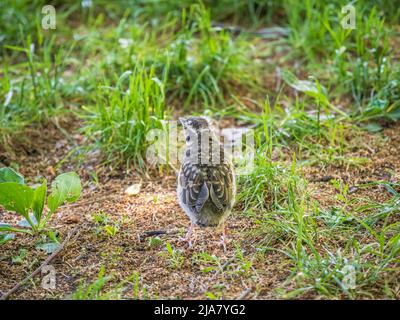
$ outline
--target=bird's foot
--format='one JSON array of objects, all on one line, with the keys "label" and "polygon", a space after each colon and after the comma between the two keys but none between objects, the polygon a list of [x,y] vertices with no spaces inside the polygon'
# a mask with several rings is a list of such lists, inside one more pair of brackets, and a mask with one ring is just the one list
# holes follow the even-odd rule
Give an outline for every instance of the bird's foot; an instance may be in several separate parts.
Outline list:
[{"label": "bird's foot", "polygon": [[188,244],[188,247],[191,249],[193,246],[193,242],[190,236],[189,238],[185,236],[186,237],[179,237],[179,241],[183,242]]},{"label": "bird's foot", "polygon": [[222,236],[221,234],[221,239],[218,243],[221,245],[222,245],[224,253],[228,252],[227,251],[227,243],[228,245],[231,241],[232,240],[228,239],[226,235],[224,233]]},{"label": "bird's foot", "polygon": [[185,236],[186,237],[179,237],[179,241],[187,243],[189,248],[192,248],[193,244],[193,240],[192,233],[193,235],[194,226],[195,225],[191,224]]},{"label": "bird's foot", "polygon": [[232,241],[227,238],[227,229],[225,225],[225,223],[224,222],[221,226],[221,232],[222,230],[221,239],[219,243],[223,248],[225,254],[227,250],[226,249],[227,244],[231,242]]}]

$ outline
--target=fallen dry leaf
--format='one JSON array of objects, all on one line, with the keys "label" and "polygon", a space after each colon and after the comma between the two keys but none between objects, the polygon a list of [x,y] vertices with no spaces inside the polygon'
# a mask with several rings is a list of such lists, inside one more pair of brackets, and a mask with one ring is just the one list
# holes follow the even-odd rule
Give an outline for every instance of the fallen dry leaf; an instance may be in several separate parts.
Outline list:
[{"label": "fallen dry leaf", "polygon": [[48,166],[46,169],[47,173],[51,175],[51,176],[55,176],[56,174],[56,172],[53,166]]},{"label": "fallen dry leaf", "polygon": [[125,190],[125,194],[129,196],[138,195],[140,192],[142,184],[142,182],[138,182],[140,183],[134,184],[130,186]]},{"label": "fallen dry leaf", "polygon": [[64,217],[63,222],[67,224],[74,224],[79,222],[80,221],[80,217],[77,215],[69,215]]}]

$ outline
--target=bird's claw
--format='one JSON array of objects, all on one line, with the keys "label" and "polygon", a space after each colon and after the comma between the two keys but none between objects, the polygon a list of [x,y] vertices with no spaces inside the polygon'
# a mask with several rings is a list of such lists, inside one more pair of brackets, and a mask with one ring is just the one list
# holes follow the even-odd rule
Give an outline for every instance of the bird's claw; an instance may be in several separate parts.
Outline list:
[{"label": "bird's claw", "polygon": [[185,236],[186,237],[179,237],[179,241],[187,243],[189,248],[191,249],[193,245],[192,239]]},{"label": "bird's claw", "polygon": [[195,224],[191,223],[190,227],[189,227],[187,232],[185,236],[186,237],[181,237],[178,239],[182,242],[184,242],[188,243],[188,246],[190,250],[192,247],[192,237],[194,229],[194,225]]},{"label": "bird's claw", "polygon": [[227,244],[230,243],[230,239],[229,241],[225,235],[221,235],[221,242],[220,240],[219,244],[222,245],[224,253],[228,252],[227,251]]}]

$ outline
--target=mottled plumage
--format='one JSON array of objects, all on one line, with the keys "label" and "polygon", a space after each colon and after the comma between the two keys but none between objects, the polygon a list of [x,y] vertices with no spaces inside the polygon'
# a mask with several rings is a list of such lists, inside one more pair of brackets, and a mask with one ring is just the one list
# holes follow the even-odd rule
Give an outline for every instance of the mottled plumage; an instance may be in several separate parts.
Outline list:
[{"label": "mottled plumage", "polygon": [[191,117],[187,119],[180,119],[184,129],[186,141],[186,146],[180,172],[179,171],[177,192],[179,203],[191,220],[192,225],[188,233],[189,237],[194,224],[203,227],[216,227],[222,225],[229,214],[233,206],[236,192],[234,170],[231,160],[225,156],[224,150],[218,138],[210,127],[206,119],[201,117]]}]

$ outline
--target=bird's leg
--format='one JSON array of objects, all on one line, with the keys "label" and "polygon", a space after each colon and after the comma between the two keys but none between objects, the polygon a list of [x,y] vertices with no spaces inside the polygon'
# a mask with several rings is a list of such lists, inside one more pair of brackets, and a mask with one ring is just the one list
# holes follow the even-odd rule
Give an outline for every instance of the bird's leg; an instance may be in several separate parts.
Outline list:
[{"label": "bird's leg", "polygon": [[226,234],[226,226],[224,221],[221,226],[221,230],[222,232],[221,237],[221,241],[220,243],[223,247],[224,252],[226,252],[227,237]]},{"label": "bird's leg", "polygon": [[187,232],[185,236],[186,237],[180,238],[180,240],[188,243],[190,249],[192,246],[192,235],[194,232],[195,224],[192,222],[191,222]]}]

